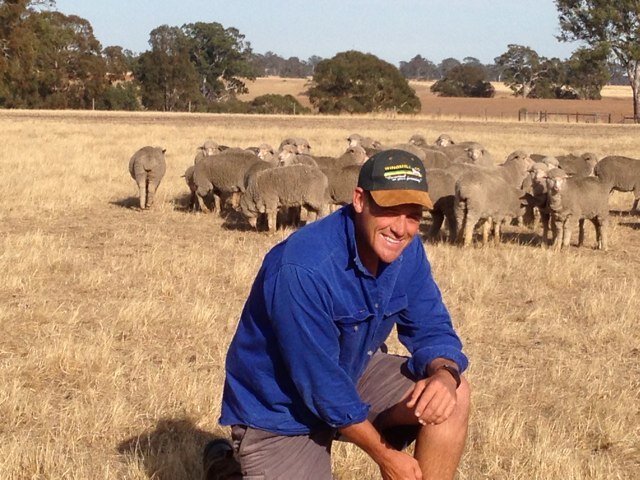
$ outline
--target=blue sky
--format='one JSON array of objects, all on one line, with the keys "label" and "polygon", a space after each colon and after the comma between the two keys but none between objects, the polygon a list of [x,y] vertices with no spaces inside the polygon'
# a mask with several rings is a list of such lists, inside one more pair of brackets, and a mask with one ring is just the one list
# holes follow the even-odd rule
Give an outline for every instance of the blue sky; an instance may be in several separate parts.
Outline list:
[{"label": "blue sky", "polygon": [[150,30],[161,25],[181,26],[195,21],[218,22],[224,26],[237,28],[251,44],[255,53],[271,51],[286,58],[294,56],[307,60],[313,54],[327,59],[339,52],[354,49],[373,54],[396,65],[402,60],[409,60],[418,54],[436,63],[445,58],[475,57],[484,63],[492,63],[494,58],[505,52],[509,43],[529,46],[545,57],[568,58],[578,45],[558,42],[555,37],[559,32],[557,12],[553,0],[368,0],[318,0],[314,1],[254,0],[56,0],[57,10],[85,18],[91,22],[96,36],[103,46],[119,45],[135,52],[147,51]]}]

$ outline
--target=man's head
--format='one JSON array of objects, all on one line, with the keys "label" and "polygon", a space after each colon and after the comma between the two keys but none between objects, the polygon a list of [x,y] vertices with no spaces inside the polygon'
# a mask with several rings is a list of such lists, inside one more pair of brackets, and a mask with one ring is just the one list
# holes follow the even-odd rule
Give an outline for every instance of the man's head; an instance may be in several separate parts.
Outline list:
[{"label": "man's head", "polygon": [[420,159],[414,155],[402,150],[387,150],[375,154],[364,163],[361,169],[357,187],[354,192],[353,205],[356,215],[355,221],[358,250],[362,261],[372,274],[376,274],[379,261],[390,263],[396,259],[410,242],[418,231],[423,209],[433,207],[427,191],[426,171]]}]

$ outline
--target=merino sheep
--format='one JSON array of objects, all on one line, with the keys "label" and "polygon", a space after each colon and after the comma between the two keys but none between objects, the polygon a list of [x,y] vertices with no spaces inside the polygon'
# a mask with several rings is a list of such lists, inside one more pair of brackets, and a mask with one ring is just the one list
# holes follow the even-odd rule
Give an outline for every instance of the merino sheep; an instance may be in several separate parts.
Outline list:
[{"label": "merino sheep", "polygon": [[328,182],[327,178],[318,168],[306,165],[293,165],[269,169],[256,173],[240,200],[240,210],[255,229],[259,213],[266,213],[269,232],[275,233],[277,212],[279,208],[299,207],[303,208],[309,212],[309,221],[313,221],[313,216],[322,217],[328,213],[328,200],[327,196]]},{"label": "merino sheep", "polygon": [[197,198],[201,209],[205,212],[209,211],[203,199],[213,193],[214,201],[214,209],[221,215],[223,206],[229,198],[233,207],[237,207],[238,195],[245,190],[245,178],[249,170],[255,163],[261,161],[252,153],[247,151],[237,152],[229,152],[225,151],[217,155],[206,157],[194,166],[193,181],[196,187]]},{"label": "merino sheep", "polygon": [[536,162],[529,168],[529,176],[526,177],[523,183],[522,188],[529,197],[530,201],[526,207],[526,211],[523,217],[525,223],[535,230],[536,224],[536,210],[539,214],[543,229],[542,239],[545,244],[548,242],[548,235],[550,223],[550,212],[547,206],[547,172],[550,170],[548,165],[540,162]]},{"label": "merino sheep", "polygon": [[292,145],[296,147],[297,153],[302,154],[311,155],[311,146],[307,139],[300,137],[288,137],[282,141],[278,149],[280,152],[285,145]]},{"label": "merino sheep", "polygon": [[132,177],[137,183],[139,191],[139,203],[140,209],[145,209],[150,208],[153,204],[155,193],[166,171],[165,149],[161,147],[145,146],[134,153],[129,162],[129,171]]},{"label": "merino sheep", "polygon": [[571,155],[561,156],[557,157],[559,169],[561,168],[570,176],[593,176],[595,167],[598,162],[597,156],[593,153],[588,152],[579,156]]},{"label": "merino sheep", "polygon": [[204,158],[204,157],[214,155],[220,153],[220,147],[218,143],[208,138],[202,145],[198,147],[196,151],[196,155],[194,159],[194,165]]},{"label": "merino sheep", "polygon": [[[494,166],[494,162],[492,157],[489,152],[484,149],[480,144],[474,144],[464,148],[464,153],[454,158],[452,163],[470,163],[475,165],[490,166]],[[451,152],[453,149],[447,149]]]},{"label": "merino sheep", "polygon": [[462,175],[456,182],[454,205],[459,240],[466,246],[471,244],[474,229],[477,222],[482,222],[483,229],[482,236],[483,245],[487,243],[491,226],[493,223],[494,243],[500,243],[501,225],[506,222],[523,215],[527,204],[527,197],[521,189],[512,186],[499,176],[484,171],[471,171]]},{"label": "merino sheep", "polygon": [[449,234],[448,238],[451,243],[455,242],[457,235],[457,225],[454,208],[456,179],[446,171],[441,169],[432,169],[427,172],[428,192],[433,204],[433,208],[430,212],[432,219],[432,224],[427,235],[431,239],[435,239],[439,233],[443,222],[446,217]]},{"label": "merino sheep", "polygon": [[608,200],[609,192],[608,185],[600,179],[595,177],[568,177],[567,173],[560,169],[552,169],[547,174],[547,204],[552,216],[554,236],[553,244],[555,248],[569,247],[572,231],[572,222],[577,219],[579,223],[579,247],[584,241],[584,219],[592,220],[596,230],[597,249],[607,250],[608,246],[608,217],[609,213]]},{"label": "merino sheep", "polygon": [[360,146],[365,149],[372,149],[377,150],[381,148],[380,142],[369,137],[362,136],[356,133],[347,136],[348,147]]},{"label": "merino sheep", "polygon": [[287,144],[282,147],[277,156],[277,164],[280,166],[288,166],[298,164],[303,164],[313,166],[317,166],[317,164],[313,157],[307,154],[298,153],[298,149],[295,145]]},{"label": "merino sheep", "polygon": [[638,206],[640,199],[640,160],[622,156],[608,156],[598,162],[594,170],[595,174],[605,183],[609,186],[609,191],[634,192],[634,202],[630,213],[639,213]]},{"label": "merino sheep", "polygon": [[446,134],[442,134],[435,140],[435,145],[441,147],[447,147],[451,145],[454,145],[455,143],[450,135]]}]

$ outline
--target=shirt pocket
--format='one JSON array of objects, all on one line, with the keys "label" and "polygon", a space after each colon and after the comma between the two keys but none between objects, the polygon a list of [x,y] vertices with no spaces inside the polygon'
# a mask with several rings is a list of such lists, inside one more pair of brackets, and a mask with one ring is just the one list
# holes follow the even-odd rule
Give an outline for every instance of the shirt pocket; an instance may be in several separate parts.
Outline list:
[{"label": "shirt pocket", "polygon": [[385,310],[384,315],[385,319],[391,317],[397,316],[399,314],[403,311],[407,309],[408,305],[408,300],[406,294],[395,297],[392,297],[389,301]]},{"label": "shirt pocket", "polygon": [[352,313],[348,315],[340,315],[335,317],[334,321],[341,332],[358,332],[363,323],[370,319],[374,315],[366,309],[357,309]]}]

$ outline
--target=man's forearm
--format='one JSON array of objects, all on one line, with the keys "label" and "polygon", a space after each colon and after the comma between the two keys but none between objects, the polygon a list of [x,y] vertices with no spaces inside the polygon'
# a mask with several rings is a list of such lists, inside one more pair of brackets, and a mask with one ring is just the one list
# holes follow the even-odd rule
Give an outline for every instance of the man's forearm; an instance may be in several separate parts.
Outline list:
[{"label": "man's forearm", "polygon": [[346,437],[351,442],[355,444],[363,450],[377,463],[389,454],[389,450],[396,451],[385,442],[383,438],[377,430],[369,420],[347,426],[339,429],[340,433]]}]

